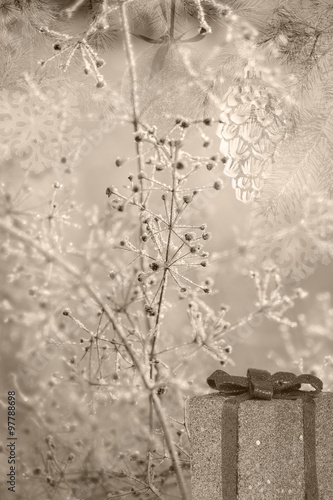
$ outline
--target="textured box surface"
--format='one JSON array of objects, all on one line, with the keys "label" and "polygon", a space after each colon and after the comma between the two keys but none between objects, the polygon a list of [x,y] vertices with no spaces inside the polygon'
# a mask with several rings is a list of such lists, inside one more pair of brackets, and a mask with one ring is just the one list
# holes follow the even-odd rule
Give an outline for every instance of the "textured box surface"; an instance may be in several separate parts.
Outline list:
[{"label": "textured box surface", "polygon": [[[241,402],[238,412],[238,500],[306,500],[305,483],[303,424],[303,400],[274,399],[270,401],[252,400]],[[222,410],[227,398],[218,393],[195,397],[190,400],[191,470],[192,500],[231,500],[223,497],[222,482],[228,478],[222,476],[222,455],[226,460],[229,451],[223,442],[222,429]],[[315,399],[316,429],[316,461],[319,490],[319,500],[333,500],[333,393],[323,393]]]}]

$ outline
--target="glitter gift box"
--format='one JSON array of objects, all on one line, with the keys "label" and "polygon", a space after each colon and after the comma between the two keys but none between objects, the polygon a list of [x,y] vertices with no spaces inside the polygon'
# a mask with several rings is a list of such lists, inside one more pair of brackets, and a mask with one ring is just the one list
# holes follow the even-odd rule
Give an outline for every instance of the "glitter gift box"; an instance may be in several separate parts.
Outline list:
[{"label": "glitter gift box", "polygon": [[[231,376],[221,370],[214,372],[207,380],[210,386],[221,392],[190,398],[191,468],[192,500],[333,500],[333,393],[323,393],[321,380],[311,375],[296,375],[284,372],[271,375],[267,371],[249,369],[247,378]],[[300,391],[301,384],[311,384],[315,391]]]}]

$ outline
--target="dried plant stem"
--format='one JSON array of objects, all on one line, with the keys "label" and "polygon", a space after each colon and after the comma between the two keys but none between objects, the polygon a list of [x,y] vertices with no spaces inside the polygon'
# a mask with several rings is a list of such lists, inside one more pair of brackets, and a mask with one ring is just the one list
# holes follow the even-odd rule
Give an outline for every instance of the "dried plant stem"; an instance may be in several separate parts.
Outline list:
[{"label": "dried plant stem", "polygon": [[156,342],[159,336],[160,329],[161,323],[161,316],[165,292],[167,284],[168,272],[169,252],[170,254],[171,237],[173,232],[174,220],[174,210],[176,190],[176,174],[175,165],[177,161],[178,155],[178,150],[176,150],[175,155],[172,173],[172,195],[170,205],[170,210],[168,232],[166,248],[165,255],[165,265],[162,278],[161,285],[160,295],[158,303],[158,308],[156,318],[154,333],[152,338],[152,342],[150,355],[151,365],[152,365],[155,358]]},{"label": "dried plant stem", "polygon": [[[138,90],[136,71],[135,58],[134,56],[128,19],[126,9],[126,1],[120,1],[119,3],[121,20],[123,31],[123,39],[124,49],[126,56],[127,63],[129,68],[130,80],[131,85],[130,86],[131,102],[133,118],[133,124],[135,133],[140,131],[139,111]],[[136,147],[138,166],[138,174],[142,173],[144,169],[142,162],[142,146],[140,142],[136,142]],[[141,186],[140,194],[141,198],[141,204],[143,201],[143,179],[139,179]]]},{"label": "dried plant stem", "polygon": [[[135,61],[126,9],[126,2],[120,2],[120,11],[123,33],[124,47],[129,68],[131,83],[131,95],[134,129],[135,133],[140,131],[138,93]],[[178,458],[177,451],[173,443],[164,412],[159,399],[154,390],[151,390],[149,401],[150,406],[149,415],[149,422],[150,432],[153,433],[153,408],[154,408],[164,431],[165,438],[174,467],[180,492],[184,500],[188,498],[185,482]],[[164,295],[167,276],[165,270],[163,278],[163,284],[160,293],[159,311],[157,317],[154,334],[152,340],[152,344],[150,356],[151,365],[150,366],[150,375],[152,380],[153,370],[153,361],[155,357],[155,350],[156,340],[160,323],[162,303]],[[139,175],[143,173],[142,154],[142,147],[140,142],[136,142],[136,146],[138,162],[138,167]],[[140,199],[142,205],[144,189],[142,176],[140,175]],[[141,260],[141,265],[143,272],[145,267],[144,258],[142,255]],[[140,237],[143,233],[143,227],[140,220]],[[169,244],[171,239],[171,229],[169,229]],[[170,226],[172,223],[172,216],[170,216]],[[168,252],[167,250],[166,261],[168,258]],[[148,454],[152,451],[149,448]]]},{"label": "dried plant stem", "polygon": [[69,275],[79,281],[81,285],[86,291],[89,296],[94,299],[103,310],[113,327],[115,332],[119,337],[132,360],[135,367],[140,375],[145,388],[150,392],[152,402],[163,431],[165,439],[175,471],[178,484],[183,500],[188,500],[186,487],[176,449],[173,442],[166,415],[154,388],[154,384],[147,375],[144,364],[139,359],[128,341],[126,332],[121,325],[108,305],[98,291],[94,289],[88,276],[86,276],[77,268],[73,265],[65,261],[62,256],[49,249],[44,248],[36,239],[3,220],[0,220],[0,230],[33,249],[45,258],[47,262],[51,262],[63,270]]},{"label": "dried plant stem", "polygon": [[175,17],[176,5],[176,0],[171,0],[171,6],[170,25],[170,39],[172,40],[174,36]]},{"label": "dried plant stem", "polygon": [[[156,373],[154,373],[154,365],[156,358],[156,343],[160,333],[161,321],[161,315],[168,278],[168,266],[171,238],[173,230],[174,207],[175,201],[176,180],[175,167],[174,169],[175,162],[174,162],[172,174],[172,196],[170,208],[169,223],[167,241],[165,257],[164,262],[165,266],[162,277],[156,317],[155,325],[151,343],[151,348],[149,357],[150,359],[150,378],[156,383]],[[151,394],[150,401],[150,407],[149,422],[150,432],[152,436],[154,423],[153,418],[153,412],[154,402]],[[175,159],[178,155],[178,151],[175,152]]]},{"label": "dried plant stem", "polygon": [[[179,489],[183,500],[189,500],[189,496],[187,490],[183,474],[181,468],[176,448],[172,440],[171,434],[170,432],[164,433],[165,440],[175,469],[175,472],[177,479]],[[166,415],[159,398],[156,393],[157,392],[152,392],[152,399],[154,403],[154,408],[160,423],[164,431],[165,428],[169,429],[168,423],[166,419]]]},{"label": "dried plant stem", "polygon": [[[140,132],[139,109],[136,68],[128,20],[125,1],[119,1],[120,16],[123,30],[123,43],[130,75],[130,88],[134,133]],[[142,161],[143,155],[142,146],[141,142],[135,141],[136,153],[140,187],[139,197],[140,195],[140,205],[144,205],[144,200],[143,196],[144,192],[144,181],[142,175],[144,169]],[[150,393],[149,398],[149,423],[150,433],[152,436],[153,430],[153,401]],[[146,268],[144,256],[140,255],[140,267],[144,273]],[[140,218],[139,236],[141,241],[143,233],[143,226]],[[145,314],[146,327],[148,333],[150,330],[150,324],[147,315]],[[151,451],[151,445],[149,441],[148,448],[148,456]],[[152,364],[150,370],[150,377],[152,372]]]},{"label": "dried plant stem", "polygon": [[[120,1],[119,4],[120,15],[123,31],[123,39],[124,49],[126,56],[127,63],[129,67],[130,79],[131,84],[130,87],[132,111],[133,115],[132,120],[135,134],[140,131],[138,92],[135,59],[132,47],[130,29],[126,9],[126,1]],[[140,199],[140,205],[144,206],[144,180],[142,174],[144,171],[142,146],[141,142],[135,141],[137,163],[138,169],[140,189],[139,193]],[[140,265],[142,272],[145,272],[145,260],[143,254],[140,257]],[[142,222],[140,217],[139,233],[140,241],[144,231]],[[145,314],[146,327],[148,333],[150,330],[150,325],[148,317]]]},{"label": "dried plant stem", "polygon": [[40,254],[44,256],[47,261],[53,263],[62,269],[72,277],[77,279],[81,285],[103,310],[110,321],[115,331],[122,341],[136,368],[140,374],[146,388],[151,390],[152,385],[146,374],[145,370],[128,341],[126,332],[123,328],[106,302],[104,301],[99,292],[94,289],[90,282],[89,278],[84,275],[81,271],[71,264],[67,262],[53,251],[45,248],[30,236],[22,231],[15,228],[11,225],[1,220],[0,221],[0,230],[4,231],[35,250]]}]

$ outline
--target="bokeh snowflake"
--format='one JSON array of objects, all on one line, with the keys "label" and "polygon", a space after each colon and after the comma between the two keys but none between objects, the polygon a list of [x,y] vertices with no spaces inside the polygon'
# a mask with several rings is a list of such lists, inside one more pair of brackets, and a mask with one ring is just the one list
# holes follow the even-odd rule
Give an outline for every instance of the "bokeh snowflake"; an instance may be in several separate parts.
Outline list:
[{"label": "bokeh snowflake", "polygon": [[48,168],[58,166],[62,158],[75,157],[75,153],[78,149],[81,142],[81,129],[76,125],[80,112],[76,96],[67,89],[59,87],[54,84],[49,83],[38,87],[33,84],[28,84],[19,88],[11,89],[3,89],[0,93],[0,153],[3,159],[7,160],[18,157],[22,168],[38,173]]},{"label": "bokeh snowflake", "polygon": [[286,213],[282,210],[276,213],[271,212],[264,216],[254,213],[251,225],[251,230],[254,242],[255,253],[259,262],[270,260],[277,265],[282,276],[288,281],[299,281],[313,274],[319,264],[327,265],[331,263],[333,255],[333,205],[331,201],[324,199],[321,195],[314,193],[310,195],[304,191],[304,197],[300,200],[295,199],[293,209]]}]

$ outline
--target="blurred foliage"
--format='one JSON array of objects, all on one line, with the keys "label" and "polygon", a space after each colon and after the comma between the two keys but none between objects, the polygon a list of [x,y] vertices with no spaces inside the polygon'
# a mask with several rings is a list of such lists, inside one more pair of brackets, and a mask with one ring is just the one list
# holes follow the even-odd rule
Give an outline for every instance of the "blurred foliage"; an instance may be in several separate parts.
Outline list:
[{"label": "blurred foliage", "polygon": [[[37,0],[0,1],[0,126],[1,140],[0,241],[0,307],[2,322],[2,392],[0,402],[5,415],[7,390],[16,390],[19,441],[17,498],[88,499],[189,497],[190,456],[186,399],[209,390],[204,381],[217,364],[240,374],[252,362],[263,367],[309,372],[322,376],[328,390],[332,387],[332,307],[328,290],[332,257],[331,72],[331,7],[328,3],[298,0],[286,2],[197,0],[76,1],[51,4]],[[260,187],[251,206],[237,202],[228,178],[232,177],[234,189],[258,176]],[[1,442],[0,469],[7,472],[5,441]],[[274,129],[280,108],[283,116],[283,131]],[[220,114],[222,104],[228,120]],[[2,478],[3,495],[8,491]]]}]

